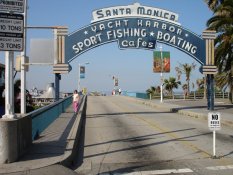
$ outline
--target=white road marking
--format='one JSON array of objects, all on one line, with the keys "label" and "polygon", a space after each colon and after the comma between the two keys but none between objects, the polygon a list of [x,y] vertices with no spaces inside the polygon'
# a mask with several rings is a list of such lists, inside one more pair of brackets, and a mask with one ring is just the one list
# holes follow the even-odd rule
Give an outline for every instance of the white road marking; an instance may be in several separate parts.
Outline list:
[{"label": "white road marking", "polygon": [[[194,172],[190,169],[187,168],[183,169],[174,169],[162,170],[146,171],[135,172],[127,173],[113,173],[113,175],[156,175],[169,174],[184,173],[189,173]],[[100,174],[103,175],[107,175],[105,172],[104,174]]]},{"label": "white road marking", "polygon": [[141,175],[155,175],[164,174],[168,174],[183,173],[187,173],[194,172],[190,169],[186,168],[184,169],[172,169],[168,170],[170,169],[166,170],[162,170],[148,171],[143,171],[142,170]]},{"label": "white road marking", "polygon": [[222,170],[233,169],[233,165],[227,165],[225,166],[218,166],[210,167],[206,167],[206,169],[211,170]]},{"label": "white road marking", "polygon": [[[113,175],[155,175],[170,174],[187,173],[193,173],[194,171],[188,168],[183,168],[185,169],[171,169],[161,170],[147,171],[143,171],[127,173],[113,173]],[[233,165],[227,165],[225,166],[218,166],[206,167],[207,170],[215,170],[213,171],[226,170],[233,169]],[[104,174],[99,174],[102,175],[111,175],[108,173],[102,173]]]}]

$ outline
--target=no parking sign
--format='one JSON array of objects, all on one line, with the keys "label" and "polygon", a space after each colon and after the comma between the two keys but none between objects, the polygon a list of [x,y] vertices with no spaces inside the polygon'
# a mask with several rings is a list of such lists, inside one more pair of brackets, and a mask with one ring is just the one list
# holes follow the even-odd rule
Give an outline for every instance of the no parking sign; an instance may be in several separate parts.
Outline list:
[{"label": "no parking sign", "polygon": [[221,116],[219,112],[212,112],[208,113],[208,125],[209,129],[213,131],[216,130],[220,130],[221,128]]},{"label": "no parking sign", "polygon": [[211,131],[213,131],[213,158],[217,158],[216,155],[216,130],[220,130],[221,128],[221,117],[219,112],[209,112],[208,115],[208,126]]}]

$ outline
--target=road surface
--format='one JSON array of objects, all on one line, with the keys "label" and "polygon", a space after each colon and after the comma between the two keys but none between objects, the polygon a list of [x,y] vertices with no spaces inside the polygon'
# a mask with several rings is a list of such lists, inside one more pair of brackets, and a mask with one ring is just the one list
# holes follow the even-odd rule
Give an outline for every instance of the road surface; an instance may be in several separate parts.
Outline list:
[{"label": "road surface", "polygon": [[217,159],[213,159],[213,137],[212,133],[208,128],[207,121],[195,119],[137,103],[132,99],[120,96],[89,96],[87,103],[87,111],[82,134],[82,138],[80,142],[74,166],[72,168],[79,174],[173,174],[180,174],[227,175],[233,175],[233,129],[222,126],[222,130],[217,132],[216,149],[216,153]]}]

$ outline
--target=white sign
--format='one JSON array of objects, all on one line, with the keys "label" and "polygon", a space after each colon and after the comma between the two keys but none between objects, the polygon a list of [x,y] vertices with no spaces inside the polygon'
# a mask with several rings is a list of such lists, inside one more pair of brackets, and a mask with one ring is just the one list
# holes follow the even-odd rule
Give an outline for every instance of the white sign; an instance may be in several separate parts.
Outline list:
[{"label": "white sign", "polygon": [[100,9],[93,11],[92,16],[93,14],[93,18],[92,22],[96,22],[102,20],[120,17],[142,17],[142,16],[146,18],[154,18],[167,21],[170,22],[180,25],[178,22],[178,14],[177,14],[173,12],[162,9],[151,7],[143,6],[138,3],[134,3],[136,4],[125,6],[119,6],[106,8]]},{"label": "white sign", "polygon": [[0,13],[0,51],[22,51],[23,49],[23,43],[24,23],[24,19],[23,15],[19,14],[12,14],[4,13]]},{"label": "white sign", "polygon": [[209,129],[213,131],[218,130],[222,129],[221,128],[221,120],[220,122],[221,117],[219,112],[209,112],[208,115],[208,125]]},{"label": "white sign", "polygon": [[5,11],[3,12],[8,12],[23,13],[24,11],[24,7],[25,1],[23,0],[0,0],[0,11],[2,12]]}]

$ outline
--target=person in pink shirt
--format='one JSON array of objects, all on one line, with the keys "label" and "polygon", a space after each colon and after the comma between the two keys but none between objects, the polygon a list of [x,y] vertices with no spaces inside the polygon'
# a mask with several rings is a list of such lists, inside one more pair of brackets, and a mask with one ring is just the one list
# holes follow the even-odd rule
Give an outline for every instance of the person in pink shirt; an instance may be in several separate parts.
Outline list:
[{"label": "person in pink shirt", "polygon": [[73,109],[76,114],[78,110],[79,99],[79,95],[77,91],[78,90],[74,90],[73,97]]}]

